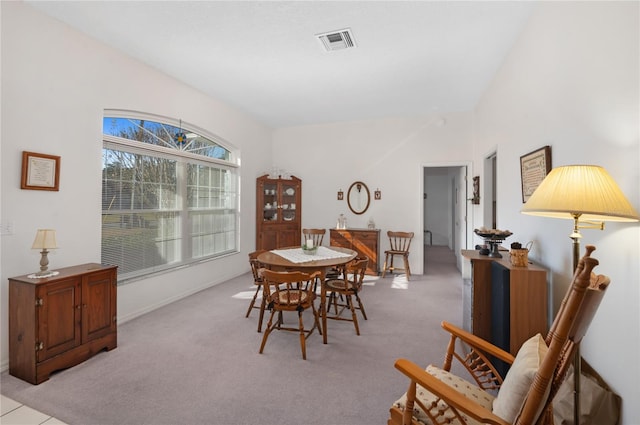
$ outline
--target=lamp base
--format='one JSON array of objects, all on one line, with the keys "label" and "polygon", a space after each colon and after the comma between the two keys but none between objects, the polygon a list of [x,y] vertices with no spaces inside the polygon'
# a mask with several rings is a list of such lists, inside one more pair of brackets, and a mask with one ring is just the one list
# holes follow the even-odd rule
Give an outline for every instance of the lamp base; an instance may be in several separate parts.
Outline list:
[{"label": "lamp base", "polygon": [[490,252],[487,256],[494,258],[503,258],[502,254],[500,254],[499,249],[500,244],[504,241],[502,240],[491,240],[486,242],[490,245]]}]

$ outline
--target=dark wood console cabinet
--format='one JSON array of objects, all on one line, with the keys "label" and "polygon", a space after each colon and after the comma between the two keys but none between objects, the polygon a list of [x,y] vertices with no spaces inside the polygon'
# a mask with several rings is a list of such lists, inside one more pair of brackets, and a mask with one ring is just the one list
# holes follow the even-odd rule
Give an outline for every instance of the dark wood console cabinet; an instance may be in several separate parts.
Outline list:
[{"label": "dark wood console cabinet", "polygon": [[493,258],[481,255],[476,250],[463,250],[461,255],[471,262],[471,280],[464,285],[470,284],[469,305],[464,314],[463,322],[468,322],[471,332],[516,355],[521,345],[529,338],[537,333],[541,333],[544,337],[548,329],[548,304],[547,271],[538,265],[530,264],[526,267],[513,266],[510,262],[508,250],[502,252],[503,258]]},{"label": "dark wood console cabinet", "polygon": [[380,229],[330,229],[330,245],[351,249],[357,252],[359,256],[365,256],[369,258],[369,262],[366,273],[370,275],[379,275],[379,269],[378,265],[379,259],[379,243]]},{"label": "dark wood console cabinet", "polygon": [[117,267],[91,263],[55,270],[59,274],[46,278],[30,278],[26,275],[9,279],[9,366],[10,374],[33,384],[38,384],[49,379],[50,372],[73,366],[84,361],[102,350],[110,350],[117,347],[117,326],[116,319],[117,297]]}]

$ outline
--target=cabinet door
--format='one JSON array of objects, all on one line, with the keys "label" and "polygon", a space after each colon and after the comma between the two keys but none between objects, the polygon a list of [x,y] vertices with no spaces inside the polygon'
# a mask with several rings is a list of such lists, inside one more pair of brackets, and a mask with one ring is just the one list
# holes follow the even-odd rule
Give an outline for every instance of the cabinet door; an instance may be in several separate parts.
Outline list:
[{"label": "cabinet door", "polygon": [[492,307],[491,302],[491,261],[477,260],[471,260],[472,268],[472,318],[471,322],[474,335],[486,340],[491,341],[491,311]]},{"label": "cabinet door", "polygon": [[258,241],[256,249],[271,250],[278,248],[278,234],[279,232],[277,226],[270,226],[264,228],[261,233],[258,234]]},{"label": "cabinet door", "polygon": [[370,273],[377,274],[378,270],[377,264],[378,258],[378,232],[353,232],[353,249],[357,251],[361,255],[369,258],[369,263],[366,270]]},{"label": "cabinet door", "polygon": [[281,226],[279,233],[278,244],[278,248],[291,247],[297,247],[301,246],[301,234],[300,229],[295,226]]},{"label": "cabinet door", "polygon": [[262,185],[260,197],[258,197],[259,201],[259,207],[261,210],[262,221],[270,223],[276,222],[279,220],[278,211],[278,204],[279,186],[276,180],[265,180]]},{"label": "cabinet door", "polygon": [[283,222],[299,222],[299,213],[300,205],[297,203],[299,186],[293,181],[282,181],[280,187],[281,190],[280,195],[280,201],[279,208],[281,216]]},{"label": "cabinet door", "polygon": [[[491,342],[495,345],[503,349],[508,352],[510,351],[510,273],[508,269],[496,262],[491,262]],[[509,369],[509,364],[496,359],[494,363],[499,373],[504,377]]]},{"label": "cabinet door", "polygon": [[492,279],[491,284],[491,342],[495,345],[507,351],[510,351],[510,345],[509,341],[510,335],[510,281],[509,270],[497,263],[492,261],[491,272]]},{"label": "cabinet door", "polygon": [[38,334],[36,338],[36,345],[41,345],[42,349],[37,351],[37,360],[41,361],[64,352],[81,344],[81,328],[80,324],[81,316],[81,278],[73,278],[42,286],[38,290],[38,298],[42,299],[42,304],[37,310],[38,320]]},{"label": "cabinet door", "polygon": [[349,233],[345,232],[335,229],[330,229],[330,245],[344,248],[351,249],[352,247],[351,241],[349,235]]},{"label": "cabinet door", "polygon": [[114,272],[109,270],[98,273],[94,273],[83,277],[82,296],[82,339],[83,343],[106,335],[116,331],[116,289]]}]

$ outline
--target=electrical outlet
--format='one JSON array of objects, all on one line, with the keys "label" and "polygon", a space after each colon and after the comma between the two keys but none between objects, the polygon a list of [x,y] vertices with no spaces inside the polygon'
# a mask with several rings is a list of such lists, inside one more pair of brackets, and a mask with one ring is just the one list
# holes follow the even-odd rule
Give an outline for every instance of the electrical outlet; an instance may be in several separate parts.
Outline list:
[{"label": "electrical outlet", "polygon": [[2,222],[4,223],[0,223],[0,235],[11,235],[14,233],[14,229],[13,222]]}]

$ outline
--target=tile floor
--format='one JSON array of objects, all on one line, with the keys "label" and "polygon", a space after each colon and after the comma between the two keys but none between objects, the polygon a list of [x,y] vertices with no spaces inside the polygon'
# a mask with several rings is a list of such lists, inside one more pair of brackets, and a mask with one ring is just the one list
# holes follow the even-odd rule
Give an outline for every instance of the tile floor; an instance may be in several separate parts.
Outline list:
[{"label": "tile floor", "polygon": [[1,413],[0,420],[0,425],[38,425],[42,424],[51,425],[65,425],[61,421],[46,414],[42,413],[0,394],[0,409]]}]

